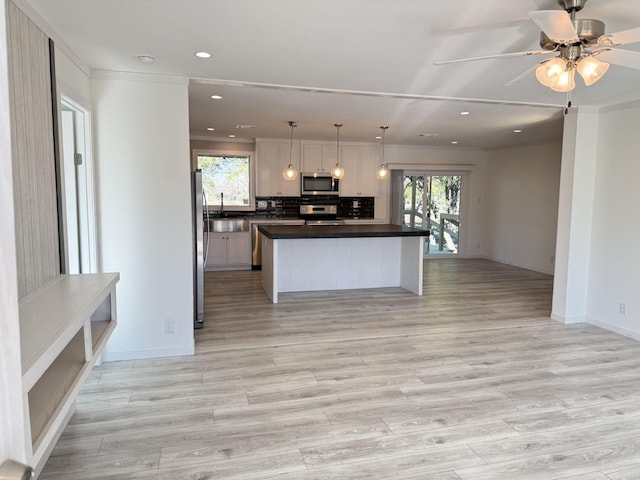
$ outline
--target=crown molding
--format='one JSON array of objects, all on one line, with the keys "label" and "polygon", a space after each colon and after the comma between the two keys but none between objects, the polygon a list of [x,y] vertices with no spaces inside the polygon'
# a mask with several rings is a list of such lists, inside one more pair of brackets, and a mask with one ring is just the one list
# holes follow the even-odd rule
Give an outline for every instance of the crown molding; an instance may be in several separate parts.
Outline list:
[{"label": "crown molding", "polygon": [[32,20],[48,37],[52,39],[56,47],[60,49],[70,60],[78,68],[89,77],[91,76],[91,70],[89,66],[81,60],[79,56],[70,48],[62,38],[44,19],[27,0],[10,0]]},{"label": "crown molding", "polygon": [[189,85],[189,78],[180,76],[150,73],[145,73],[107,70],[97,69],[91,69],[91,78],[101,80],[119,80],[145,82],[175,84],[187,86]]}]

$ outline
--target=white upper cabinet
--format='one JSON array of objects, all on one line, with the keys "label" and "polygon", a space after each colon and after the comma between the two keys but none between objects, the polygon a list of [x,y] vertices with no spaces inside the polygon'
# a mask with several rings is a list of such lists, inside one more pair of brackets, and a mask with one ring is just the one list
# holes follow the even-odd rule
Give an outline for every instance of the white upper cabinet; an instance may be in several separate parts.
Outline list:
[{"label": "white upper cabinet", "polygon": [[285,180],[282,174],[284,169],[288,166],[290,159],[293,166],[300,172],[300,149],[299,144],[294,143],[290,154],[291,142],[257,141],[256,144],[256,196],[300,196],[300,178],[293,181]]},{"label": "white upper cabinet", "polygon": [[[289,196],[300,196],[300,178],[293,181],[284,180],[282,173],[289,163],[290,153],[290,142],[274,140],[256,140],[256,196],[266,197]],[[377,192],[377,184],[376,171],[380,162],[380,149],[379,145],[353,144],[340,144],[340,161],[345,170],[345,176],[340,182],[340,195],[350,197],[375,197]],[[300,172],[316,172],[329,174],[337,162],[337,147],[335,142],[316,142],[303,140],[299,143],[294,143],[291,155],[291,164]]]},{"label": "white upper cabinet", "polygon": [[336,144],[322,143],[302,143],[302,172],[317,172],[330,173],[336,162]]},{"label": "white upper cabinet", "polygon": [[377,183],[376,172],[378,165],[378,149],[374,146],[352,145],[343,145],[341,148],[342,164],[345,171],[345,175],[340,184],[340,196],[353,197],[364,196],[371,197],[375,196],[377,189]]}]

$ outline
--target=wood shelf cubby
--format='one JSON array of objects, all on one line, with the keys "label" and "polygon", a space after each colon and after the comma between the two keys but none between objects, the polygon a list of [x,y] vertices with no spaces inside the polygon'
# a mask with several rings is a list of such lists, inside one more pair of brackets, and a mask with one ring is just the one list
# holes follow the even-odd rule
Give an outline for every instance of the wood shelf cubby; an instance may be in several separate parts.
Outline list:
[{"label": "wood shelf cubby", "polygon": [[117,322],[116,316],[115,287],[119,279],[119,273],[97,274],[61,275],[24,299],[20,303],[21,348],[22,356],[22,387],[25,400],[25,419],[32,452],[31,464],[40,471],[68,421],[75,410],[75,398],[93,366],[99,358]]}]

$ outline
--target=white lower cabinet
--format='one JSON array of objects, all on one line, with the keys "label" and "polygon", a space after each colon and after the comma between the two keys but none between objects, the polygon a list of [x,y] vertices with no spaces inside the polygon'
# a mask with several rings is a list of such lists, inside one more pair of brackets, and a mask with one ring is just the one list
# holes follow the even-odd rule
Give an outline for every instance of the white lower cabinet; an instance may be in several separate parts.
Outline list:
[{"label": "white lower cabinet", "polygon": [[209,239],[207,259],[205,267],[210,270],[242,268],[251,266],[251,233],[247,231],[245,232],[231,232],[209,233]]}]

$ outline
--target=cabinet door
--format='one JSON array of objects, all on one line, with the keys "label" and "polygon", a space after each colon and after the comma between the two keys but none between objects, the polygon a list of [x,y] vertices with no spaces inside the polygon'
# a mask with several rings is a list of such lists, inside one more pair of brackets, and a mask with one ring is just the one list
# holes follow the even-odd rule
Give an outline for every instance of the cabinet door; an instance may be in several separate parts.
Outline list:
[{"label": "cabinet door", "polygon": [[375,147],[345,145],[342,148],[342,161],[345,171],[345,177],[342,179],[340,187],[340,195],[345,196],[355,197],[362,196],[375,196],[377,187],[376,171],[377,167],[375,155],[376,151]]},{"label": "cabinet door", "polygon": [[209,267],[226,265],[227,261],[227,234],[223,233],[209,233],[209,241],[207,259],[205,267]]},{"label": "cabinet door", "polygon": [[[303,148],[302,163],[304,172],[319,172],[330,173],[332,169],[337,163],[337,145],[329,143],[319,143],[317,144],[303,144]],[[341,151],[343,147],[340,147]]]},{"label": "cabinet door", "polygon": [[276,181],[274,174],[277,162],[276,157],[277,159],[278,144],[270,143],[257,143],[256,148],[256,196],[273,196],[276,189]]},{"label": "cabinet door", "polygon": [[323,154],[322,144],[303,144],[302,162],[303,172],[319,172],[323,171],[322,152]]},{"label": "cabinet door", "polygon": [[299,145],[294,144],[290,154],[291,143],[283,143],[265,142],[256,144],[257,167],[256,180],[256,196],[299,196],[300,192],[300,183],[299,179],[292,181],[285,180],[282,174],[284,169],[288,166],[290,159],[293,166],[300,172],[300,162]]},{"label": "cabinet door", "polygon": [[380,161],[379,155],[380,149],[374,146],[361,146],[359,149],[359,167],[358,169],[359,185],[358,191],[361,192],[356,196],[362,196],[373,197],[377,195],[378,180],[376,176],[377,169]]},{"label": "cabinet door", "polygon": [[359,184],[359,168],[358,147],[352,146],[342,146],[342,162],[345,172],[344,178],[340,182],[340,195],[349,197],[358,196]]},{"label": "cabinet door", "polygon": [[273,172],[275,196],[300,196],[300,179],[299,177],[292,181],[284,179],[283,170],[291,163],[296,170],[300,173],[300,145],[295,143],[291,149],[291,144],[279,144]]},{"label": "cabinet door", "polygon": [[227,255],[226,261],[228,265],[251,265],[251,236],[250,232],[238,232],[236,233],[230,233],[226,235],[227,239],[226,251]]},{"label": "cabinet door", "polygon": [[[323,172],[327,172],[330,173],[337,162],[338,156],[337,148],[336,144],[322,144],[322,162],[321,167]],[[342,156],[343,147],[341,145],[340,150],[340,156]]]}]

